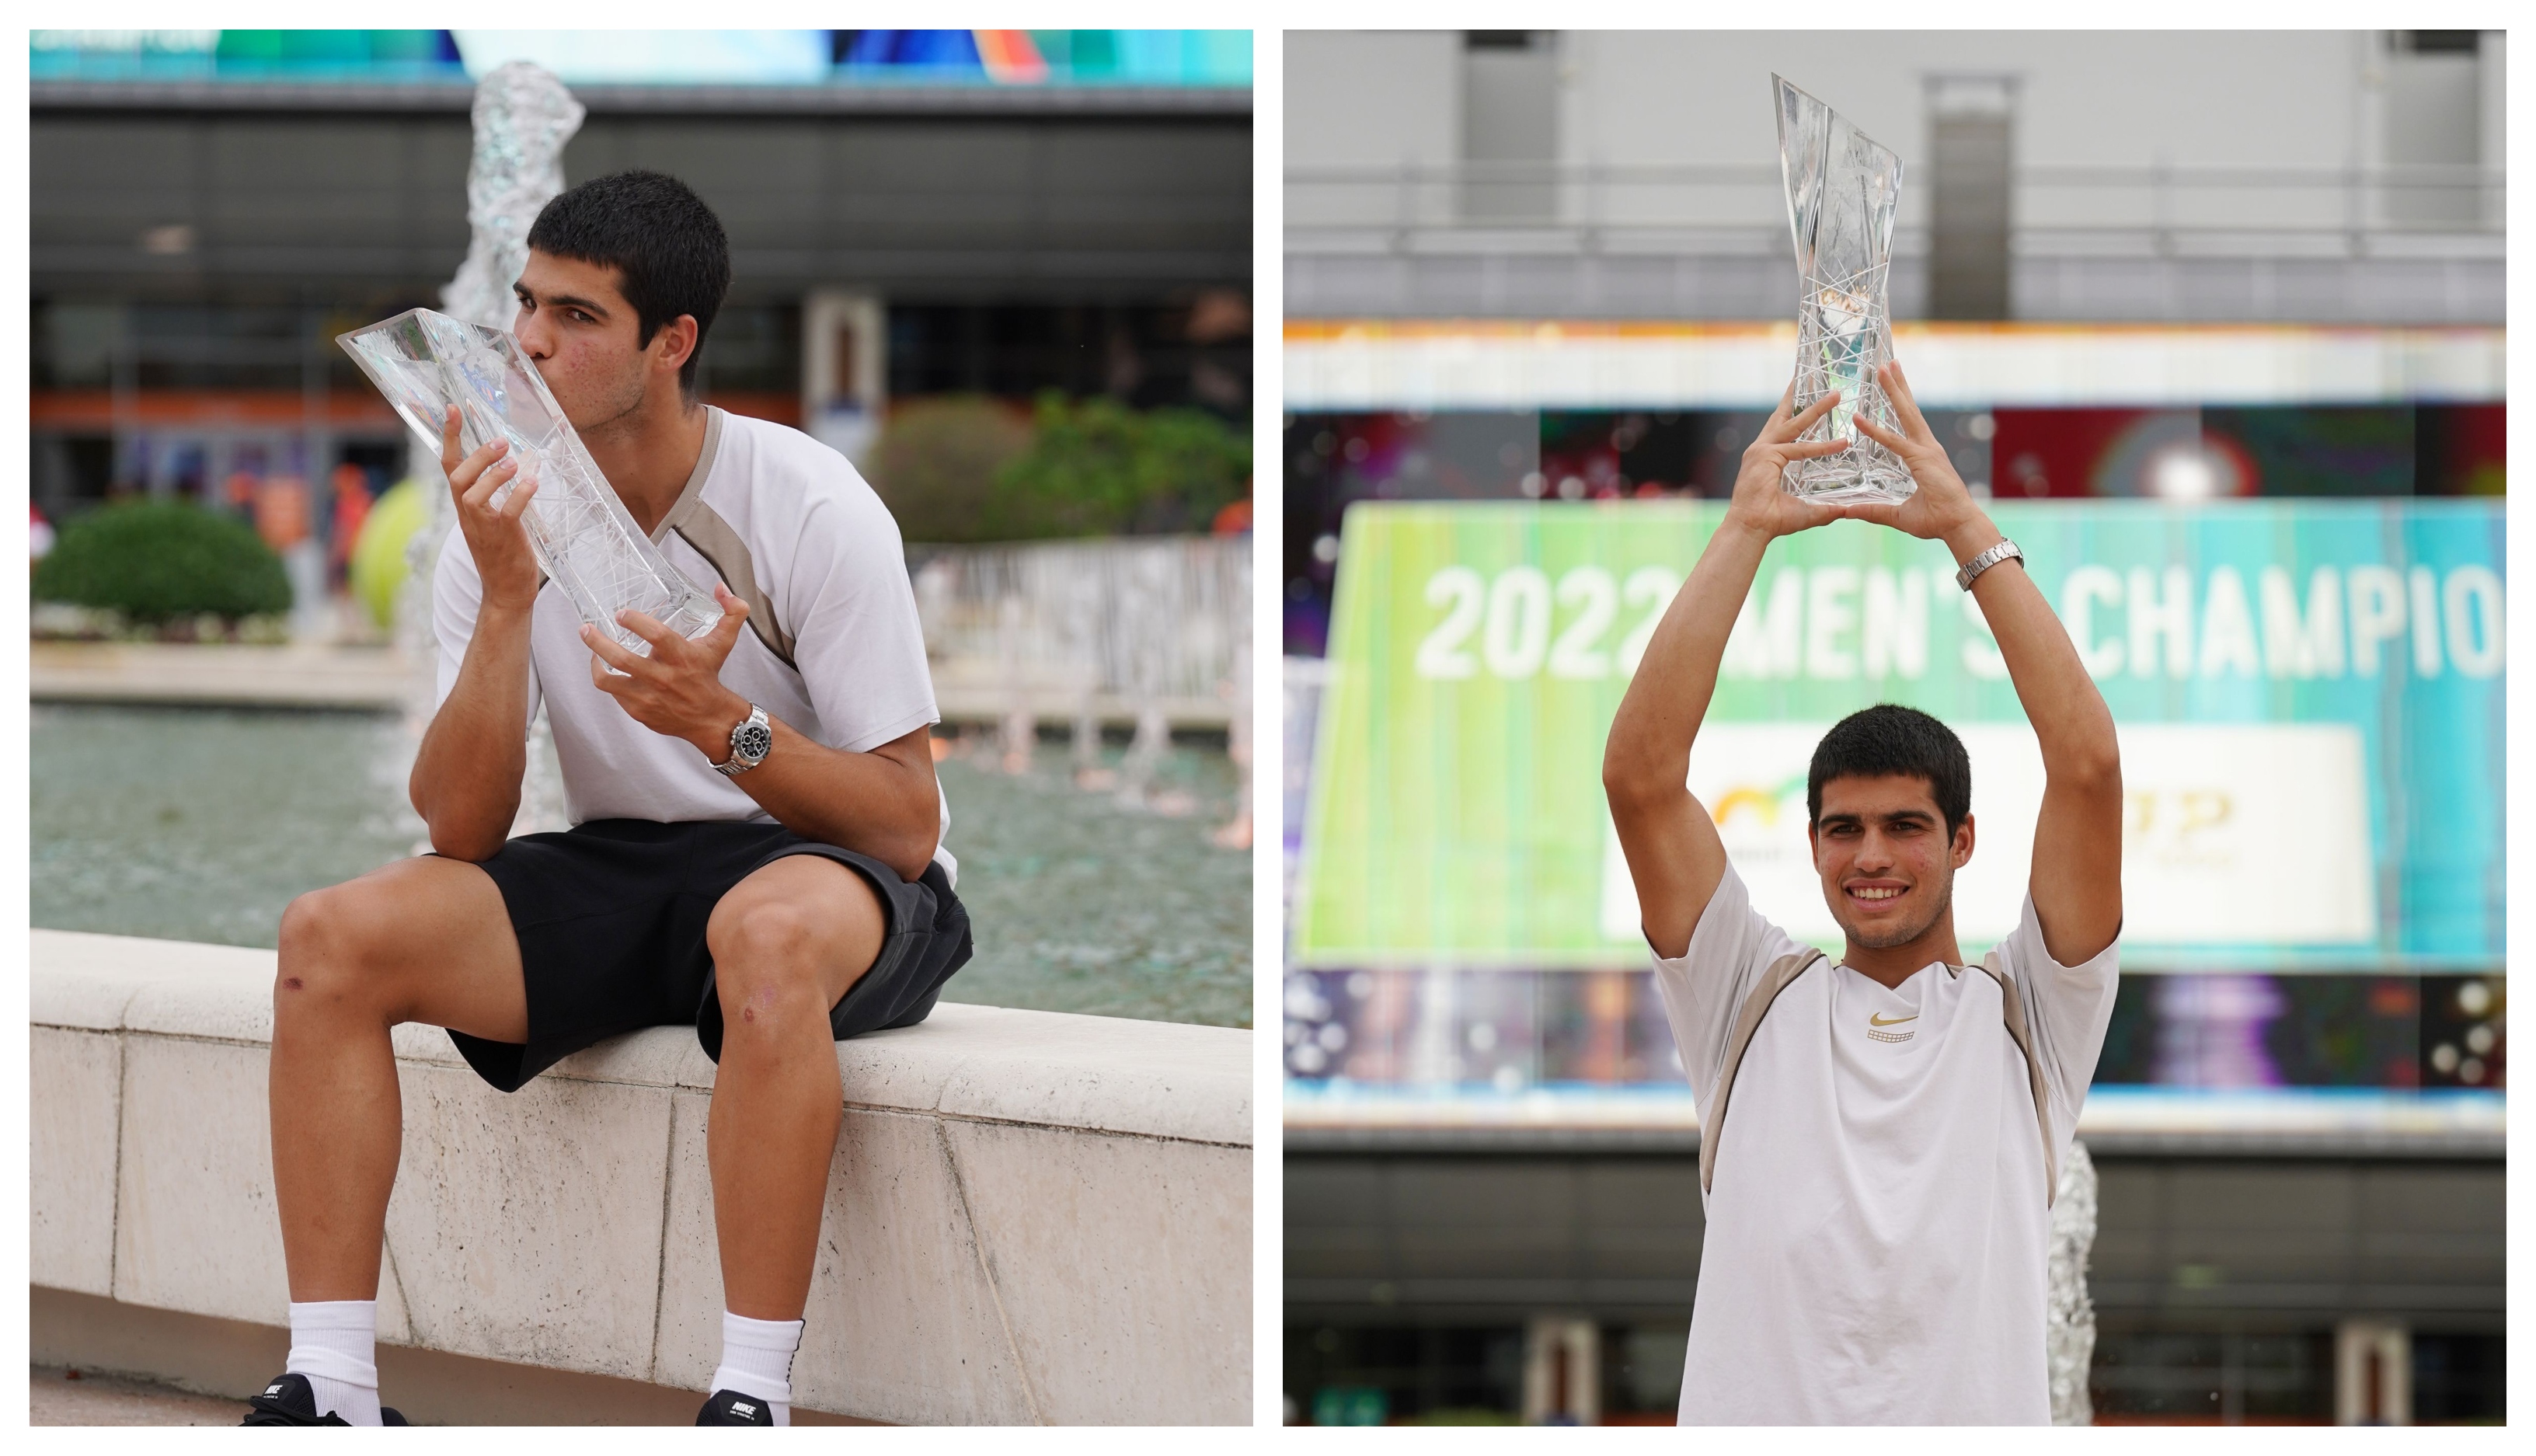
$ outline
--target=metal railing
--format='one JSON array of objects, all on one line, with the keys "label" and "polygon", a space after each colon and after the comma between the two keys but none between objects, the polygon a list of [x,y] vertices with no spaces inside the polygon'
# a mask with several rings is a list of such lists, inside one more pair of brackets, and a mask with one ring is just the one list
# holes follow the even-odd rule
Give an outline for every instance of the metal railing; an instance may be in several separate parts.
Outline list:
[{"label": "metal railing", "polygon": [[[1789,248],[1783,182],[1776,165],[1462,162],[1292,168],[1286,175],[1287,242],[1294,252],[1506,250],[1778,254]],[[2503,232],[2505,172],[2474,165],[2316,168],[2036,165],[2014,169],[2010,182],[2012,247],[2018,252],[2172,255],[2218,252],[2358,257],[2383,252],[2498,253]],[[1895,245],[1898,256],[1924,255],[1929,245],[1930,189],[1905,186]]]}]

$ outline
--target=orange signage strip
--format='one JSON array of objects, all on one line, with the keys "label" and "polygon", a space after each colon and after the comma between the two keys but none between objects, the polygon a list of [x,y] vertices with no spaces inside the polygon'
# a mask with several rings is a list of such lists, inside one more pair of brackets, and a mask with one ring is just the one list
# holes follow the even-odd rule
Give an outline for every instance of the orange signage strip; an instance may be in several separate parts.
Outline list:
[{"label": "orange signage strip", "polygon": [[[297,391],[146,390],[129,396],[128,413],[118,416],[111,392],[104,390],[38,390],[31,392],[31,426],[40,429],[108,433],[119,427],[297,430],[308,427],[307,400]],[[319,422],[330,428],[396,429],[401,420],[377,395],[347,391],[324,396]],[[797,426],[800,412],[798,395],[791,392],[719,392],[708,396],[709,402],[736,413]]]},{"label": "orange signage strip", "polygon": [[[39,428],[108,432],[121,425],[160,428],[170,427],[301,429],[308,425],[307,398],[295,391],[158,390],[138,392],[128,398],[127,413],[118,415],[111,392],[104,390],[39,390],[31,392],[31,425]],[[331,427],[397,428],[401,421],[376,394],[338,392],[323,397],[320,421]]]},{"label": "orange signage strip", "polygon": [[762,419],[797,428],[801,421],[800,396],[795,392],[711,392],[705,402],[733,413]]}]

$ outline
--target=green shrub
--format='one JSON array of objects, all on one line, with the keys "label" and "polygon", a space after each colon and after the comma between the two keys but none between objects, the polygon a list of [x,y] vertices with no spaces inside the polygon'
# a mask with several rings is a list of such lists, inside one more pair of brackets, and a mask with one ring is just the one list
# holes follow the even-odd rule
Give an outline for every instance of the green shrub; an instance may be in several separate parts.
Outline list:
[{"label": "green shrub", "polygon": [[989,540],[1033,533],[1004,527],[995,519],[997,478],[1003,470],[1031,446],[1031,424],[1009,406],[979,396],[949,396],[909,402],[891,412],[871,464],[870,482],[891,510],[905,540],[948,543]]},{"label": "green shrub", "polygon": [[1039,399],[1030,449],[1002,470],[995,490],[997,524],[1017,537],[1203,532],[1221,508],[1239,498],[1251,468],[1248,437],[1204,411],[1173,407],[1140,413],[1107,397],[1073,401],[1051,392]]},{"label": "green shrub", "polygon": [[245,523],[189,504],[146,501],[107,506],[80,518],[62,529],[53,550],[34,566],[33,598],[115,611],[137,624],[163,624],[174,619],[213,615],[227,621],[288,610],[291,589],[280,558]]}]

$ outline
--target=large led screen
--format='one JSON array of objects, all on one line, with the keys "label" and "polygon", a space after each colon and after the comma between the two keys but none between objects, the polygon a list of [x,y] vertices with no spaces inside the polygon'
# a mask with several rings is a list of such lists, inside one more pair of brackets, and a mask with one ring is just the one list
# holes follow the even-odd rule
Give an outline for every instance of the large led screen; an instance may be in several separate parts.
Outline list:
[{"label": "large led screen", "polygon": [[[2119,723],[2125,770],[2125,965],[2141,969],[2442,973],[2492,969],[2503,956],[2504,554],[2497,501],[2248,501],[2185,507],[2145,501],[1996,505],[1994,513],[2069,629]],[[1715,503],[1439,505],[1364,502],[1347,514],[1293,929],[1299,966],[1643,967],[1634,901],[1598,780],[1604,732],[1656,621],[1723,512]],[[1805,803],[1806,765],[1825,726],[1877,700],[1922,707],[1958,728],[1973,758],[1977,855],[1957,883],[1958,926],[1970,952],[2007,932],[2022,897],[2042,766],[2001,659],[1943,547],[1861,523],[1842,523],[1774,543],[1739,620],[1689,776],[1761,909],[1799,935],[1839,944],[1808,860]]]}]

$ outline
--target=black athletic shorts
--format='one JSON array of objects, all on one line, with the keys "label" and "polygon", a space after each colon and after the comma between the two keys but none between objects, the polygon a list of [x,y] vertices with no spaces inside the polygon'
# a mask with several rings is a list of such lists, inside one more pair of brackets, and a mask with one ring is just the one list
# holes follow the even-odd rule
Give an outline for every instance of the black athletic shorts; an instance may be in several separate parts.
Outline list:
[{"label": "black athletic shorts", "polygon": [[586,822],[568,831],[516,837],[482,864],[502,895],[521,950],[530,1033],[525,1045],[489,1042],[452,1031],[451,1038],[470,1065],[497,1090],[513,1092],[559,1059],[610,1037],[649,1027],[693,1025],[706,1054],[718,1061],[724,1027],[706,936],[709,918],[721,897],[757,869],[789,855],[818,855],[849,866],[872,885],[889,917],[886,938],[872,967],[829,1012],[835,1039],[917,1024],[930,1012],[944,983],[973,954],[969,918],[937,862],[911,884],[877,859],[798,836],[778,825],[753,822],[659,822],[617,819]]}]

